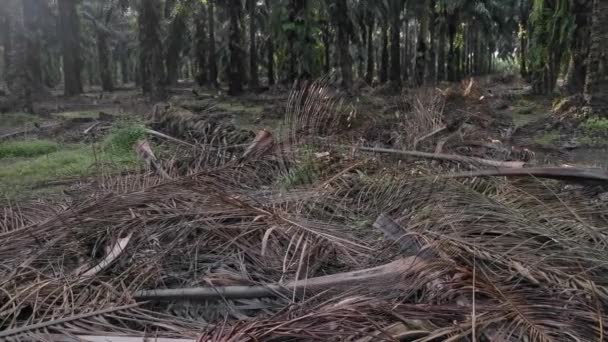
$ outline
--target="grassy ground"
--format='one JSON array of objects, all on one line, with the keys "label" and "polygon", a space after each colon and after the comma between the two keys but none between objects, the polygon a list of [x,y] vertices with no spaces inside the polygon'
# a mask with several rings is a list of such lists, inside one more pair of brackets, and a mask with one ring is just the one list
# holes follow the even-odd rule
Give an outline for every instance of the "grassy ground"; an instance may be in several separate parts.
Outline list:
[{"label": "grassy ground", "polygon": [[30,193],[36,193],[36,190],[47,188],[50,184],[55,191],[61,189],[51,185],[55,182],[63,179],[93,176],[109,172],[115,172],[135,166],[138,162],[132,149],[133,144],[139,139],[143,137],[144,133],[140,126],[132,125],[115,129],[100,141],[93,143],[62,144],[49,140],[16,140],[0,144],[0,192],[10,199],[18,199],[27,197]]}]

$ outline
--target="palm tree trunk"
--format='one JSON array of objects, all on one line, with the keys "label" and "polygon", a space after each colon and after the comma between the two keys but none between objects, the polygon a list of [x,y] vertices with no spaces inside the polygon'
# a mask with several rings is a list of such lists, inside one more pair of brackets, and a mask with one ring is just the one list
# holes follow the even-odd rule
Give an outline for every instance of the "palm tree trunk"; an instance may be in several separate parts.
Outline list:
[{"label": "palm tree trunk", "polygon": [[437,80],[437,68],[436,39],[436,29],[435,24],[437,19],[437,15],[435,9],[436,4],[436,0],[430,0],[429,6],[430,4],[429,12],[430,10],[429,21],[429,37],[428,60],[428,64],[427,68],[428,72],[426,79],[430,84],[435,84]]},{"label": "palm tree trunk", "polygon": [[426,69],[428,65],[428,47],[427,40],[429,29],[429,8],[430,4],[429,0],[424,0],[423,7],[423,13],[420,18],[420,28],[417,41],[416,52],[416,74],[415,80],[417,85],[422,85],[425,81],[425,76],[427,73]]},{"label": "palm tree trunk", "polygon": [[11,48],[10,55],[10,69],[7,70],[8,83],[9,87],[8,90],[13,102],[16,106],[16,110],[20,111],[33,112],[33,106],[31,96],[32,90],[31,79],[28,74],[26,66],[26,57],[27,51],[22,3],[18,0],[7,0],[4,5],[7,12],[11,27],[9,40]]},{"label": "palm tree trunk", "polygon": [[[400,11],[394,11],[391,15],[392,18],[391,29],[390,70],[389,78],[393,86],[400,88],[401,86],[401,72],[400,49],[400,45],[401,15]],[[399,6],[395,5],[394,4],[393,9],[395,9]],[[398,1],[400,0],[393,0],[393,2]]]},{"label": "palm tree trunk", "polygon": [[369,16],[367,22],[367,60],[365,80],[367,84],[371,85],[373,82],[374,73],[375,65],[374,56],[374,52],[373,33],[375,25],[375,20],[373,14],[368,14]]},{"label": "palm tree trunk", "polygon": [[10,86],[9,72],[11,69],[11,64],[10,52],[12,51],[11,40],[11,27],[10,22],[9,15],[3,12],[3,15],[0,19],[0,39],[2,39],[3,49],[3,60],[4,70],[3,79],[9,88]]},{"label": "palm tree trunk", "polygon": [[186,13],[182,10],[180,10],[174,14],[169,26],[169,31],[166,43],[167,51],[165,58],[166,69],[167,75],[166,73],[167,79],[166,84],[171,85],[175,85],[178,83],[179,75],[179,68],[181,56],[181,52],[183,48],[185,35],[187,31]]},{"label": "palm tree trunk", "polygon": [[195,43],[195,58],[197,73],[195,77],[196,82],[200,86],[206,85],[208,81],[208,69],[207,65],[208,53],[208,47],[207,40],[208,42],[207,27],[207,5],[202,2],[197,2],[197,9],[195,21],[196,42]]},{"label": "palm tree trunk", "polygon": [[165,75],[162,50],[162,44],[160,36],[161,4],[160,0],[149,0],[142,1],[138,17],[140,52],[139,74],[143,92],[154,100],[164,100],[167,95],[165,89]]},{"label": "palm tree trunk", "polygon": [[242,6],[240,0],[229,0],[227,1],[229,20],[229,54],[230,52],[228,73],[229,89],[228,93],[231,95],[237,95],[243,93],[243,60],[241,52],[241,18]]},{"label": "palm tree trunk", "polygon": [[573,1],[572,6],[572,13],[574,14],[575,26],[574,36],[571,42],[570,51],[571,49],[571,57],[565,84],[566,91],[570,94],[583,93],[586,76],[586,61],[588,56],[590,41],[589,43],[591,21],[592,1],[589,0],[585,1]]},{"label": "palm tree trunk", "polygon": [[42,2],[39,0],[23,0],[23,13],[24,25],[26,32],[26,54],[27,58],[26,63],[32,89],[35,92],[39,92],[43,90],[43,79],[42,64],[41,60],[42,54],[41,40],[39,32],[40,31],[39,27],[42,19],[39,15],[42,6]]},{"label": "palm tree trunk", "polygon": [[447,60],[448,80],[454,82],[458,80],[458,56],[455,41],[457,30],[457,18],[453,15],[449,15],[447,18],[448,38],[449,43],[448,62]]},{"label": "palm tree trunk", "polygon": [[62,49],[63,59],[64,87],[64,93],[67,97],[79,94],[83,92],[81,73],[82,61],[80,51],[80,27],[77,9],[77,2],[72,0],[58,0],[60,37]]},{"label": "palm tree trunk", "polygon": [[209,76],[210,81],[213,86],[218,87],[218,77],[217,62],[216,51],[215,28],[215,0],[209,0],[208,3],[208,12],[209,50],[208,56]]},{"label": "palm tree trunk", "polygon": [[250,71],[249,88],[253,90],[259,88],[258,65],[257,57],[256,36],[257,29],[256,24],[256,19],[255,14],[257,0],[248,0],[249,18],[249,41],[250,45],[249,54],[250,59],[249,61],[250,67]]},{"label": "palm tree trunk", "polygon": [[528,68],[527,64],[528,58],[527,54],[528,48],[528,39],[529,31],[528,26],[529,10],[529,6],[526,6],[526,1],[520,1],[519,14],[520,19],[519,46],[519,52],[520,74],[523,79],[528,80]]},{"label": "palm tree trunk", "polygon": [[113,82],[112,69],[110,58],[110,52],[107,40],[108,37],[106,33],[99,28],[96,33],[96,42],[98,55],[99,69],[99,73],[103,90],[110,92],[114,91],[114,86]]},{"label": "palm tree trunk", "polygon": [[441,24],[439,35],[439,39],[437,47],[437,78],[440,82],[447,79],[446,74],[446,35],[447,35],[445,22]]},{"label": "palm tree trunk", "polygon": [[389,62],[388,41],[388,27],[386,25],[382,27],[382,45],[381,60],[381,64],[379,76],[381,83],[386,83],[388,80],[388,66]]},{"label": "palm tree trunk", "polygon": [[352,64],[352,58],[350,54],[349,47],[348,19],[348,9],[346,0],[336,0],[336,12],[341,14],[337,16],[337,44],[341,78],[341,87],[345,89],[351,89],[353,81]]},{"label": "palm tree trunk", "polygon": [[590,38],[591,44],[588,59],[586,80],[584,92],[586,101],[592,112],[608,118],[608,75],[607,77],[608,69],[606,58],[608,42],[608,2],[604,0],[594,0],[593,7],[592,22]]}]

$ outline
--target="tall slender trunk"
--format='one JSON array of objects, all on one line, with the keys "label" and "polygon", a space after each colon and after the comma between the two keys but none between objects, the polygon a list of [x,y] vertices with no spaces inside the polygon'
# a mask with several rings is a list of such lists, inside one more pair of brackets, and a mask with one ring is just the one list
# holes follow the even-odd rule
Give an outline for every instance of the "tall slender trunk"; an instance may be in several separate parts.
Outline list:
[{"label": "tall slender trunk", "polygon": [[411,60],[411,48],[410,50],[411,42],[411,38],[410,40],[411,35],[410,20],[406,18],[404,21],[404,37],[403,46],[404,44],[403,51],[403,63],[402,67],[403,79],[406,80],[409,78],[409,72],[412,65]]},{"label": "tall slender trunk", "polygon": [[448,76],[448,81],[454,82],[458,80],[458,57],[455,40],[457,31],[457,19],[455,15],[450,15],[447,17],[448,39],[449,45],[447,66]]},{"label": "tall slender trunk", "polygon": [[607,61],[608,49],[608,2],[604,0],[594,0],[593,7],[592,22],[590,38],[591,44],[588,59],[586,80],[584,92],[586,101],[591,111],[604,117],[608,117],[608,75],[607,77],[608,69]]},{"label": "tall slender trunk", "polygon": [[227,4],[229,19],[229,65],[228,69],[229,93],[231,95],[237,95],[243,92],[243,60],[241,52],[241,16],[242,8],[240,0],[228,0]]},{"label": "tall slender trunk", "polygon": [[130,78],[130,60],[129,51],[126,42],[121,42],[119,45],[119,56],[120,68],[121,82],[123,85],[129,83],[131,79]]},{"label": "tall slender trunk", "polygon": [[99,69],[99,73],[103,90],[110,92],[114,91],[114,86],[113,81],[111,60],[110,56],[110,52],[107,40],[108,36],[102,29],[98,29],[96,33],[96,41],[98,57]]},{"label": "tall slender trunk", "polygon": [[566,91],[570,94],[583,93],[586,76],[586,61],[589,53],[591,17],[592,5],[591,1],[573,1],[572,6],[572,13],[574,14],[575,26],[574,36],[571,42],[570,50],[571,52],[571,58],[565,84]]},{"label": "tall slender trunk", "polygon": [[41,60],[42,56],[41,40],[39,32],[40,31],[39,27],[41,19],[40,13],[42,5],[41,0],[23,0],[23,17],[26,34],[25,33],[26,45],[26,61],[27,71],[31,83],[32,91],[39,92],[43,90],[43,79],[42,64]]},{"label": "tall slender trunk", "polygon": [[352,66],[353,62],[349,49],[349,35],[347,26],[349,23],[348,18],[348,9],[346,0],[336,0],[336,13],[338,13],[337,18],[337,44],[341,81],[341,87],[345,89],[351,89],[353,80]]},{"label": "tall slender trunk", "polygon": [[420,19],[420,28],[417,41],[416,56],[416,76],[415,80],[417,85],[422,85],[425,81],[428,70],[427,71],[428,63],[428,44],[427,39],[429,31],[430,2],[430,0],[424,0],[423,7],[424,11]]},{"label": "tall slender trunk", "polygon": [[437,16],[435,8],[436,4],[436,0],[430,0],[429,7],[430,14],[429,17],[429,37],[428,60],[428,68],[427,66],[428,73],[426,78],[427,82],[432,84],[436,83],[437,79],[437,70],[436,63],[437,65],[436,42],[436,25]]},{"label": "tall slender trunk", "polygon": [[446,73],[446,34],[447,36],[446,24],[444,21],[441,25],[439,33],[439,39],[437,47],[437,75],[438,75],[437,79],[440,81],[447,80]]},{"label": "tall slender trunk", "polygon": [[3,47],[3,58],[4,70],[3,79],[9,88],[10,86],[10,79],[9,75],[11,68],[11,63],[10,52],[12,51],[11,36],[11,26],[9,16],[6,12],[0,19],[0,38],[2,39]]},{"label": "tall slender trunk", "polygon": [[257,57],[256,36],[257,30],[255,14],[256,12],[256,0],[248,0],[249,18],[249,49],[249,57],[250,71],[249,88],[254,90],[259,88],[258,65]]},{"label": "tall slender trunk", "polygon": [[288,62],[289,64],[287,82],[291,82],[297,79],[307,79],[311,77],[312,61],[312,39],[310,35],[310,21],[307,14],[308,0],[289,0],[288,5],[288,20],[290,24],[293,24],[293,28],[287,31],[288,49]]},{"label": "tall slender trunk", "polygon": [[267,43],[267,71],[268,85],[271,86],[275,84],[276,83],[275,72],[275,60],[274,62],[275,48],[274,41],[272,37],[273,36],[269,36]]},{"label": "tall slender trunk", "polygon": [[165,58],[166,74],[167,77],[166,84],[171,85],[175,85],[178,83],[179,75],[179,67],[184,43],[184,39],[187,29],[186,14],[184,10],[180,10],[174,14],[169,26],[169,31],[166,43],[167,49]]},{"label": "tall slender trunk", "polygon": [[208,11],[209,39],[209,50],[208,57],[209,75],[209,79],[212,85],[216,87],[218,86],[218,75],[217,62],[216,51],[215,28],[215,0],[210,0],[208,3]]},{"label": "tall slender trunk", "polygon": [[332,35],[328,28],[327,28],[323,30],[322,37],[323,42],[324,60],[324,72],[327,76],[331,71],[332,64],[331,55],[331,46],[333,39]]},{"label": "tall slender trunk", "polygon": [[9,88],[9,93],[16,105],[16,110],[20,111],[33,112],[33,107],[31,95],[32,91],[31,79],[28,74],[26,67],[26,60],[27,48],[22,4],[17,0],[8,0],[4,5],[9,17],[11,29],[9,38],[11,42],[10,63],[11,68],[8,70]]},{"label": "tall slender trunk", "polygon": [[374,50],[373,35],[375,24],[375,20],[373,14],[368,14],[369,16],[367,22],[367,29],[368,27],[367,36],[367,60],[365,80],[367,84],[371,85],[373,82],[375,65],[374,56]]},{"label": "tall slender trunk", "polygon": [[520,21],[519,26],[519,54],[520,74],[523,79],[528,79],[528,68],[527,64],[528,60],[527,54],[528,46],[528,41],[529,31],[528,27],[529,9],[526,5],[526,1],[520,1],[519,14]]},{"label": "tall slender trunk", "polygon": [[195,22],[195,30],[196,34],[195,41],[195,50],[194,54],[195,58],[197,73],[195,77],[196,82],[200,87],[208,83],[208,70],[207,66],[208,54],[208,47],[207,40],[208,42],[207,27],[207,17],[206,4],[202,2],[197,2],[197,8]]},{"label": "tall slender trunk", "polygon": [[[400,44],[401,14],[398,10],[397,13],[391,13],[392,20],[391,27],[391,55],[390,74],[389,78],[394,87],[401,87],[401,72],[400,49]],[[393,0],[393,2],[397,2],[400,0]]]},{"label": "tall slender trunk", "polygon": [[139,13],[138,20],[140,52],[139,74],[143,92],[154,100],[164,100],[167,95],[165,88],[165,76],[162,44],[160,36],[161,4],[161,0],[149,0],[141,2],[141,7]]},{"label": "tall slender trunk", "polygon": [[58,0],[60,37],[63,57],[64,89],[64,93],[67,97],[79,94],[83,92],[83,88],[81,74],[82,63],[80,50],[80,27],[76,1],[70,0]]},{"label": "tall slender trunk", "polygon": [[386,83],[388,80],[389,56],[388,45],[389,41],[388,36],[388,28],[385,24],[382,28],[382,43],[381,60],[381,64],[379,76],[381,83]]}]

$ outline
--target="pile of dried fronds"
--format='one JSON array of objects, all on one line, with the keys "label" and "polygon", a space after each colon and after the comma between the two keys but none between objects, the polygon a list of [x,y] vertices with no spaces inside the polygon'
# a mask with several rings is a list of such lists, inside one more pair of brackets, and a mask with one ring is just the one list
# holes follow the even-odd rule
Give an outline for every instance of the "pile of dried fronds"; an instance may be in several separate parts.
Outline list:
[{"label": "pile of dried fronds", "polygon": [[[273,136],[272,148],[248,158],[215,158],[219,151],[194,149],[201,160],[212,161],[198,173],[167,180],[146,172],[100,180],[86,202],[36,203],[5,208],[0,224],[0,339],[43,340],[62,334],[85,339],[93,335],[114,338],[129,336],[167,337],[204,341],[414,341],[459,340],[501,341],[602,340],[608,331],[605,323],[608,306],[608,263],[606,221],[608,208],[580,191],[563,189],[560,184],[531,179],[508,181],[437,179],[426,168],[428,164],[395,165],[389,160],[375,160],[332,143],[331,99],[326,98],[322,87],[314,84],[290,98],[287,136]],[[285,187],[285,177],[295,172],[311,174],[299,182]]]}]

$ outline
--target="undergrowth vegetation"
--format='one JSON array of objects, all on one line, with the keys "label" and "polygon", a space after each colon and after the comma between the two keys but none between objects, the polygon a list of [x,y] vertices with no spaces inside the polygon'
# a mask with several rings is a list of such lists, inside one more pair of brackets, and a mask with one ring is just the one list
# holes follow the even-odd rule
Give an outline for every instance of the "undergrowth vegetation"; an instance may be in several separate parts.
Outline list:
[{"label": "undergrowth vegetation", "polygon": [[59,145],[54,142],[46,140],[27,140],[25,141],[13,141],[2,143],[0,143],[0,159],[5,158],[15,158],[24,157],[22,158],[34,157],[55,152],[59,149]]}]

